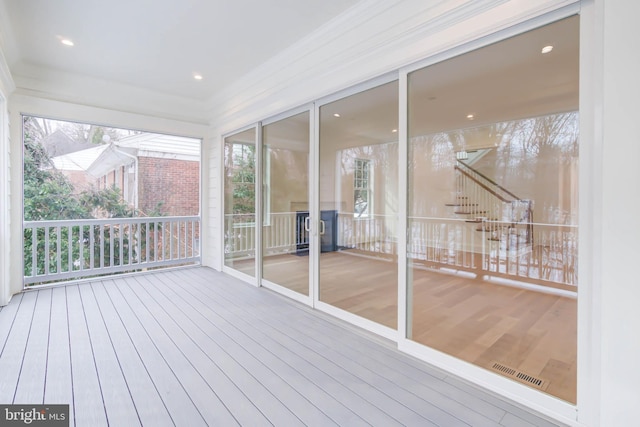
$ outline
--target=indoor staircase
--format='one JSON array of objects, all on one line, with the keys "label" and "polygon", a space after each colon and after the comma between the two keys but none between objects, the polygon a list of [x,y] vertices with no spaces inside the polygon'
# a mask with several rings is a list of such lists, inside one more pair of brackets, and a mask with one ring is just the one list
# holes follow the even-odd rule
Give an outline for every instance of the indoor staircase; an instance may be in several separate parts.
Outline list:
[{"label": "indoor staircase", "polygon": [[533,244],[533,208],[531,200],[522,199],[461,160],[457,160],[455,168],[456,181],[455,198],[453,202],[445,205],[453,208],[453,214],[459,218],[464,218],[467,223],[477,224],[476,231],[482,233],[490,242],[498,242],[501,250],[518,251],[525,248],[531,248]]}]

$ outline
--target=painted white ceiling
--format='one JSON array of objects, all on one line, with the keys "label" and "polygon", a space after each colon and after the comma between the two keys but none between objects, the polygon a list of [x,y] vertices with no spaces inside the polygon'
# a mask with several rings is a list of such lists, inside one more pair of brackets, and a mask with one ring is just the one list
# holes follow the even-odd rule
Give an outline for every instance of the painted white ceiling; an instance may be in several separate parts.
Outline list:
[{"label": "painted white ceiling", "polygon": [[[119,83],[194,100],[205,101],[243,75],[356,4],[357,0],[0,0],[0,45],[14,77],[41,78],[49,74],[63,73]],[[64,37],[74,41],[74,47],[63,46],[59,41]],[[194,73],[201,73],[204,80],[196,81],[193,77]]]},{"label": "painted white ceiling", "polygon": [[[573,16],[412,72],[408,76],[409,90],[408,104],[410,137],[462,129],[479,128],[491,124],[578,110],[579,94],[579,17]],[[323,147],[332,146],[336,149],[392,142],[398,138],[398,80],[385,84],[320,106],[320,136]],[[297,149],[308,150],[309,131],[308,126],[309,117],[308,112],[270,125],[264,130],[271,147],[291,149],[295,141],[301,142]],[[229,140],[247,142],[255,141],[255,131],[251,129],[231,136]],[[541,49],[549,45],[554,46],[552,52],[543,55]]]},{"label": "painted white ceiling", "polygon": [[[409,94],[408,105],[411,136],[424,135],[464,128],[473,128],[495,123],[577,110],[579,98],[579,18],[574,16],[421,69],[409,74]],[[398,83],[390,83],[320,107],[321,135],[328,141],[339,141],[345,147],[393,141],[398,136],[391,131],[398,128]],[[554,46],[552,53],[542,54],[541,49],[549,44]],[[473,114],[473,121],[467,118],[467,114]],[[334,113],[340,114],[340,118],[333,118]]]}]

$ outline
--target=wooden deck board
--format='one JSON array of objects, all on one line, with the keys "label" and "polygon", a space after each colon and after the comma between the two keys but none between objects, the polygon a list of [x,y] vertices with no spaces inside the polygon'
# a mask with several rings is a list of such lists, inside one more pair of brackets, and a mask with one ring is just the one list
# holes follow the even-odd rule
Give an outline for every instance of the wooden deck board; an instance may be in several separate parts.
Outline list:
[{"label": "wooden deck board", "polygon": [[114,307],[102,281],[90,284],[96,299],[99,303],[100,311],[114,349],[120,363],[120,367],[127,381],[128,387],[140,421],[144,425],[174,425],[173,421],[155,383],[136,348],[126,328]]},{"label": "wooden deck board", "polygon": [[[20,375],[22,371],[22,364],[27,343],[37,298],[37,294],[27,294],[22,297],[18,304],[19,306],[8,334],[0,359],[0,371],[2,374],[2,381],[0,381],[0,402],[8,402],[13,403],[16,389]],[[11,310],[3,310],[2,314],[10,314]]]},{"label": "wooden deck board", "polygon": [[[372,379],[357,375],[343,366],[351,361],[326,356],[326,351],[315,348],[314,342],[317,337],[296,333],[291,329],[293,325],[306,325],[310,319],[301,316],[302,313],[285,311],[288,315],[286,323],[275,325],[262,315],[261,306],[269,307],[274,305],[278,298],[274,299],[275,295],[269,293],[261,294],[257,301],[241,292],[237,295],[230,296],[226,294],[211,295],[206,292],[200,292],[198,296],[213,303],[216,298],[223,302],[219,309],[233,310],[232,315],[236,316],[251,326],[251,330],[257,330],[263,333],[256,336],[256,341],[263,343],[272,340],[283,349],[292,349],[295,353],[295,358],[309,362],[330,376],[323,382],[329,384],[342,384],[348,392],[342,397],[351,407],[353,403],[364,401],[367,406],[362,409],[371,411],[371,408],[379,408],[372,412],[374,422],[380,410],[387,414],[377,420],[383,422],[389,418],[405,425],[430,425],[429,420],[411,408],[385,394],[385,391],[372,385],[377,378]],[[202,291],[200,284],[190,281],[196,291]],[[269,316],[277,315],[274,310]],[[367,418],[366,412],[360,412]]]},{"label": "wooden deck board", "polygon": [[[257,423],[267,423],[267,416],[271,416],[275,422],[288,423],[299,421],[288,411],[282,411],[282,406],[275,401],[267,398],[268,390],[264,389],[260,390],[260,384],[247,378],[243,384],[247,388],[258,388],[256,395],[258,402],[262,397],[262,409],[265,413],[261,412],[253,401],[248,398],[243,392],[232,380],[243,367],[237,363],[233,364],[228,363],[221,366],[229,370],[228,374],[219,366],[217,362],[223,349],[215,344],[208,336],[198,329],[198,325],[189,319],[177,309],[174,302],[162,298],[160,289],[156,292],[157,284],[150,284],[145,276],[136,279],[131,278],[126,281],[128,288],[144,301],[146,307],[180,349],[188,358],[211,390],[229,412],[235,415],[239,424]],[[154,289],[147,289],[150,285]]]},{"label": "wooden deck board", "polygon": [[[333,399],[330,395],[323,396],[318,393],[319,389],[313,389],[313,384],[306,382],[304,376],[300,375],[290,376],[282,375],[283,361],[275,357],[267,351],[263,345],[250,339],[241,328],[244,321],[238,321],[231,323],[219,314],[223,311],[209,305],[203,305],[198,299],[182,298],[183,302],[194,309],[191,313],[186,313],[195,323],[204,325],[203,331],[211,341],[222,347],[219,354],[234,360],[243,370],[230,372],[241,381],[248,375],[258,382],[259,387],[246,389],[254,403],[259,403],[266,396],[274,399],[278,402],[287,402],[287,406],[297,419],[307,425],[335,425],[345,412],[352,414],[346,408],[342,411],[323,413],[313,402],[329,398]],[[167,297],[183,297],[183,292],[179,295],[167,287],[164,291]],[[355,425],[359,425],[356,419],[348,418]]]},{"label": "wooden deck board", "polygon": [[5,346],[15,320],[21,301],[25,294],[19,294],[14,296],[10,304],[6,306],[1,307],[0,314],[1,318],[5,321],[0,322],[0,355],[4,352]]},{"label": "wooden deck board", "polygon": [[68,311],[68,321],[71,363],[71,370],[73,389],[74,417],[76,425],[107,426],[108,422],[103,399],[100,381],[98,376],[89,334],[85,318],[84,309],[80,295],[79,286],[70,286],[66,288]]},{"label": "wooden deck board", "polygon": [[38,293],[33,317],[31,322],[28,341],[25,350],[21,371],[14,398],[14,403],[19,404],[27,404],[33,402],[43,403],[44,398],[45,381],[49,334],[51,298],[51,290],[44,290]]},{"label": "wooden deck board", "polygon": [[234,416],[223,403],[218,395],[204,377],[204,372],[198,369],[197,364],[194,360],[198,355],[185,353],[191,349],[185,349],[186,343],[180,330],[169,322],[163,309],[152,306],[151,300],[139,298],[126,283],[133,279],[128,278],[117,282],[116,286],[130,304],[135,300],[137,307],[135,314],[167,362],[171,369],[179,379],[186,392],[190,397],[194,404],[199,408],[203,418],[209,425],[237,425],[238,423]]},{"label": "wooden deck board", "polygon": [[443,381],[447,384],[464,391],[466,393],[475,396],[476,398],[486,402],[491,405],[499,408],[505,411],[505,415],[500,422],[501,425],[505,425],[505,420],[510,419],[515,421],[519,420],[523,420],[537,427],[556,427],[561,424],[555,423],[539,417],[518,406],[482,389],[471,387],[464,381],[460,378],[449,376]]},{"label": "wooden deck board", "polygon": [[80,286],[79,289],[95,362],[97,374],[100,380],[102,398],[107,416],[109,425],[141,425],[127,382],[122,371],[121,365],[101,315],[100,309],[93,292],[91,286]]},{"label": "wooden deck board", "polygon": [[[225,312],[222,307],[209,304],[205,305],[197,298],[182,298],[185,294],[182,290],[179,294],[173,293],[172,297],[181,299],[193,309],[194,322],[203,325],[211,325],[205,329],[212,339],[221,345],[224,353],[228,352],[230,357],[242,362],[242,366],[250,367],[253,374],[267,393],[275,396],[279,402],[286,401],[289,408],[299,420],[308,425],[328,425],[347,420],[355,425],[359,424],[347,408],[342,407],[343,410],[323,412],[311,403],[328,399],[335,400],[331,396],[318,394],[320,389],[314,388],[312,383],[305,381],[305,377],[298,372],[289,376],[282,374],[282,370],[288,370],[283,361],[267,351],[263,343],[252,340],[241,327],[245,322],[241,319],[233,323],[228,322],[225,317],[218,314]],[[163,291],[170,295],[171,289],[167,288]],[[346,412],[348,418],[343,418]],[[248,389],[254,394],[252,389]]]},{"label": "wooden deck board", "polygon": [[191,396],[186,387],[191,380],[199,384],[197,376],[189,366],[188,362],[181,358],[179,352],[149,314],[145,312],[145,308],[138,299],[132,299],[130,294],[122,291],[119,285],[120,280],[115,280],[104,285],[115,307],[127,328],[142,358],[152,377],[156,379],[162,392],[164,401],[176,425],[184,423],[195,426],[206,425],[210,410],[208,403],[197,404],[198,396]]},{"label": "wooden deck board", "polygon": [[[340,333],[327,334],[327,325],[312,325],[316,322],[301,322],[295,320],[298,310],[292,305],[274,313],[261,309],[263,305],[249,294],[244,294],[241,302],[253,302],[255,307],[253,312],[245,311],[240,318],[254,317],[258,328],[268,321],[273,330],[269,335],[275,335],[290,328],[295,338],[285,342],[285,346],[292,346],[303,337],[307,351],[302,357],[313,361],[324,370],[330,372],[335,366],[344,377],[339,380],[347,382],[352,381],[368,385],[364,393],[373,399],[372,403],[399,418],[404,424],[423,423],[427,420],[440,425],[459,425],[490,426],[495,425],[504,414],[498,413],[499,419],[491,420],[443,395],[437,391],[429,388],[407,376],[401,376],[388,367],[387,363],[376,358],[372,358],[370,353],[359,353],[351,340],[343,340]],[[423,418],[402,418],[406,410],[405,403]],[[385,397],[386,392],[395,395],[395,400]],[[193,272],[186,270],[175,274],[189,275]],[[397,386],[398,379],[403,383],[404,387]],[[228,298],[229,303],[233,304],[235,298]],[[180,284],[188,281],[179,280]],[[396,414],[399,405],[401,410]]]},{"label": "wooden deck board", "polygon": [[221,273],[205,268],[193,268],[142,275],[98,280],[88,283],[29,292],[15,296],[9,305],[0,311],[0,403],[70,403],[73,426],[119,425],[318,425],[547,426],[557,425],[496,396],[469,385],[395,349],[394,344],[268,290],[255,288]]},{"label": "wooden deck board", "polygon": [[309,401],[316,404],[315,412],[326,414],[327,422],[310,412],[309,404],[302,401],[303,407],[296,408],[293,401],[287,400],[287,404],[300,415],[305,423],[324,425],[332,421],[341,425],[354,425],[367,424],[367,420],[380,422],[384,421],[393,426],[395,421],[386,414],[356,395],[320,367],[314,366],[305,355],[300,355],[301,342],[283,344],[272,337],[275,333],[266,334],[256,330],[256,324],[248,322],[240,316],[234,324],[224,321],[225,317],[234,317],[224,299],[210,299],[215,295],[200,294],[195,290],[182,288],[174,296],[178,298],[182,297],[190,305],[201,312],[203,322],[214,319],[225,327],[221,330],[233,331],[233,343],[230,337],[218,339],[222,342],[226,342],[226,347],[238,346],[245,351],[249,349],[258,349],[260,358],[265,365],[264,369],[272,371]]},{"label": "wooden deck board", "polygon": [[[70,414],[73,414],[73,390],[70,345],[69,337],[66,292],[66,288],[59,287],[51,290],[52,293],[47,358],[47,367],[44,392],[44,399],[42,403],[61,404],[70,404]],[[70,417],[70,426],[74,426],[74,418]]]}]

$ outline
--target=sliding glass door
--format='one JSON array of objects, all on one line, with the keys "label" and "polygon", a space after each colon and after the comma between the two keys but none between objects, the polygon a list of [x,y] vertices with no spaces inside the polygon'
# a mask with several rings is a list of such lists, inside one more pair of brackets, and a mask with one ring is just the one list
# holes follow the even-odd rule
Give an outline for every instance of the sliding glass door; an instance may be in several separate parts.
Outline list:
[{"label": "sliding glass door", "polygon": [[578,17],[572,17],[413,72],[408,75],[408,240],[407,244],[408,290],[408,338],[414,341],[573,403],[576,399],[578,248]]},{"label": "sliding glass door", "polygon": [[308,111],[262,126],[262,201],[263,205],[262,244],[262,284],[274,284],[308,297],[310,288],[309,268],[310,264],[310,212],[309,193],[310,115]]},{"label": "sliding glass door", "polygon": [[251,128],[242,132],[226,137],[224,141],[224,265],[251,277],[256,277],[256,199],[256,159],[256,128]]},{"label": "sliding glass door", "polygon": [[572,403],[576,403],[577,339],[579,119],[578,109],[579,17],[571,17],[443,61],[399,73],[405,93],[400,96],[399,81],[381,78],[378,85],[325,98],[312,110],[268,122],[225,138],[225,265],[249,276],[252,280],[402,343],[402,345],[479,376],[493,371],[495,381],[515,387],[499,375]]},{"label": "sliding glass door", "polygon": [[381,325],[395,329],[397,325],[397,282],[398,154],[398,82],[394,81],[320,106],[319,152],[320,227],[319,279],[319,300],[323,302]]}]

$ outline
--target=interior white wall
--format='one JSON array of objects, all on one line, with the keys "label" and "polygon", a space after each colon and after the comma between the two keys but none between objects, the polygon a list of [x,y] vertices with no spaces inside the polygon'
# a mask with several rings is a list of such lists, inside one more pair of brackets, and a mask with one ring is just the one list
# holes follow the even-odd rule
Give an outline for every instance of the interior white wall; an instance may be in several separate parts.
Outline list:
[{"label": "interior white wall", "polygon": [[[9,98],[10,121],[11,125],[10,139],[10,233],[9,244],[11,248],[22,248],[22,205],[22,115],[32,115],[41,117],[105,125],[114,127],[198,138],[206,138],[209,128],[203,125],[157,117],[114,110],[56,100],[46,99],[15,93]],[[8,290],[10,295],[20,292],[23,286],[22,257],[22,250],[11,250],[9,256],[9,283]]]}]

